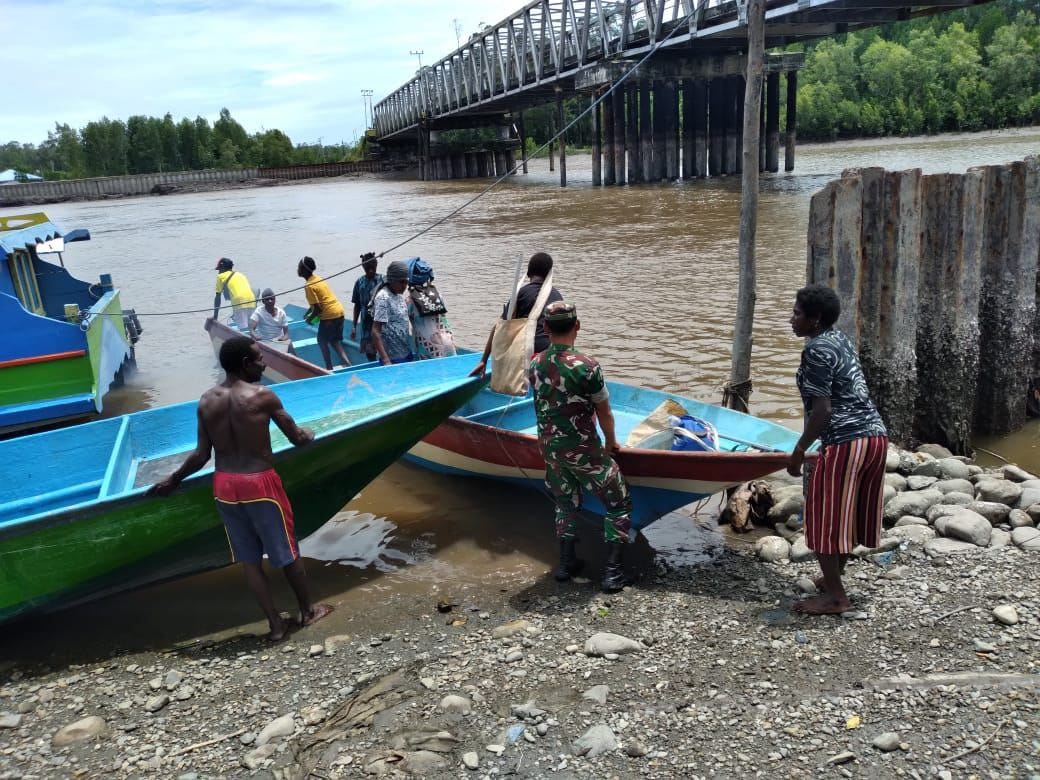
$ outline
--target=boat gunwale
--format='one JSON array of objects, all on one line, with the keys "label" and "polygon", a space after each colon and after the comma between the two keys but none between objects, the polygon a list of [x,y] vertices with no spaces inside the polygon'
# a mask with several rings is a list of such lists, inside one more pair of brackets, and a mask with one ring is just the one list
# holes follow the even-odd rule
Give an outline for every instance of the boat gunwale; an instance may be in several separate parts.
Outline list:
[{"label": "boat gunwale", "polygon": [[[83,510],[118,508],[125,503],[132,503],[142,498],[150,486],[141,486],[106,497],[99,494],[97,498],[0,523],[0,541],[24,535],[28,526],[32,526],[28,533],[83,519]],[[331,441],[345,433],[367,429],[380,422],[386,417],[402,410],[398,406],[341,426],[321,432],[306,446],[311,447],[314,443]],[[406,408],[425,404],[442,395],[460,390],[469,384],[485,381],[469,376],[459,380],[446,391],[442,389],[431,389],[411,399]],[[211,457],[206,466],[183,481],[178,489],[190,489],[212,478],[215,469],[212,463],[215,459]],[[109,419],[126,419],[136,415],[172,408],[181,405],[198,405],[196,400],[181,403],[91,422],[84,425],[107,423]],[[276,466],[298,448],[287,442],[272,451],[273,460]],[[182,453],[186,458],[191,449],[156,454],[146,460],[155,460]],[[48,519],[52,519],[53,523],[39,524]],[[0,507],[1,513],[8,502],[4,502]],[[49,493],[37,494],[43,498]],[[71,514],[77,514],[72,518],[66,518]]]}]

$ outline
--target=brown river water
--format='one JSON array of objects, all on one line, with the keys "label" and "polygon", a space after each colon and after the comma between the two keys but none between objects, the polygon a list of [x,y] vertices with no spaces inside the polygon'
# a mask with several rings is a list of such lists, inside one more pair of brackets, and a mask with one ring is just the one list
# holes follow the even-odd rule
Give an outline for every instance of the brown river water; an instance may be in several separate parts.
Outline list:
[{"label": "brown river water", "polygon": [[[648,186],[592,188],[589,156],[568,158],[569,188],[561,189],[546,160],[532,161],[528,176],[517,176],[389,258],[421,256],[432,264],[459,343],[480,347],[510,287],[517,258],[547,250],[556,260],[555,285],[578,306],[582,322],[581,347],[600,360],[608,377],[717,402],[728,372],[735,303],[739,178]],[[429,182],[360,177],[280,187],[51,205],[44,209],[62,228],[88,227],[93,240],[72,246],[65,257],[74,275],[88,279],[109,271],[122,291],[123,304],[144,313],[206,308],[212,303],[215,259],[229,255],[254,287],[294,288],[297,259],[309,253],[324,276],[354,264],[362,251],[387,249],[450,211],[487,186],[482,180]],[[318,595],[339,607],[327,631],[370,629],[392,622],[391,605],[402,614],[427,612],[439,595],[506,593],[544,576],[555,555],[549,502],[539,494],[478,481],[438,476],[402,463],[390,468],[304,546],[306,554],[326,560],[308,567]],[[804,283],[807,220],[810,195],[849,166],[921,167],[925,172],[962,171],[971,166],[1005,162],[1040,152],[1040,129],[1015,132],[800,146],[796,173],[764,177],[760,205],[752,412],[793,427],[800,427],[800,406],[793,379],[801,343],[789,332],[788,319],[794,291]],[[0,657],[85,660],[123,649],[163,647],[200,636],[258,629],[256,609],[234,570],[224,570],[108,599],[22,624],[0,641]],[[138,346],[138,373],[106,400],[106,415],[195,399],[219,374],[200,315],[141,317],[146,332]],[[678,562],[703,561],[722,543],[708,511],[696,515],[690,507],[652,525],[638,554]],[[1034,421],[1016,435],[977,442],[1032,471],[1040,471],[1040,423]],[[332,281],[345,303],[357,272],[352,271]],[[301,292],[281,300],[303,303]],[[282,588],[281,603],[292,603]]]}]

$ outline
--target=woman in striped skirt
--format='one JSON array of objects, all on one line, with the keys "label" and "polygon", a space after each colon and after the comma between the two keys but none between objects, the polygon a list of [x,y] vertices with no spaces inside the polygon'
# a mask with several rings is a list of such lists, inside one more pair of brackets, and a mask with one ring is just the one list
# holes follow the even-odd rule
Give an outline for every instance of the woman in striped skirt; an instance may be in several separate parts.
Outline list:
[{"label": "woman in striped skirt", "polygon": [[840,302],[836,293],[826,285],[811,285],[798,291],[790,324],[796,336],[807,338],[796,380],[807,414],[804,431],[788,462],[788,473],[800,477],[806,448],[819,438],[823,449],[809,480],[805,505],[805,532],[807,546],[816,553],[822,574],[816,583],[822,594],[795,604],[795,610],[809,614],[839,614],[852,608],[842,582],[843,571],[855,545],[876,547],[880,542],[883,484],[888,441],[886,428],[870,397],[856,351],[848,336],[833,327],[840,314]]}]

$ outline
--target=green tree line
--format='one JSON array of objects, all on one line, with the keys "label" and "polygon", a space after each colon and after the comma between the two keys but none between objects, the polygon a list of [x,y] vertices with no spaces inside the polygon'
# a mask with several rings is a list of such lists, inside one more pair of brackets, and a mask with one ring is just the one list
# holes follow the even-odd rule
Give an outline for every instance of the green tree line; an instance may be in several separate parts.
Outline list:
[{"label": "green tree line", "polygon": [[14,168],[24,172],[32,172],[50,179],[76,178],[212,168],[269,167],[355,159],[360,150],[348,145],[294,144],[284,132],[274,129],[249,134],[225,107],[214,123],[201,116],[176,122],[169,113],[161,118],[139,115],[129,117],[125,122],[104,117],[77,130],[66,124],[58,123],[41,144],[9,142],[0,147],[0,169]]},{"label": "green tree line", "polygon": [[843,137],[926,134],[1019,126],[1040,122],[1040,3],[1036,0],[1005,0],[995,3],[823,40],[806,50],[806,65],[800,76],[798,96],[798,132],[800,138],[825,140]]}]

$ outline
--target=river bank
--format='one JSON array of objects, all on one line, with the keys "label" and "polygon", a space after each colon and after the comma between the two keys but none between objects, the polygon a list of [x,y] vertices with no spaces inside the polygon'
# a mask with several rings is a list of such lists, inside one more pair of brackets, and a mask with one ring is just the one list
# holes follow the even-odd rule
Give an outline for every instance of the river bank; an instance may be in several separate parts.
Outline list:
[{"label": "river bank", "polygon": [[[985,544],[935,545],[933,529],[902,521],[913,499],[934,491],[933,506],[961,499],[936,489],[942,459],[896,452],[891,462],[884,543],[852,560],[846,577],[855,610],[841,617],[807,618],[789,610],[796,598],[812,590],[813,560],[762,562],[762,546],[723,536],[700,563],[671,562],[666,556],[638,562],[640,580],[620,594],[605,596],[588,580],[558,585],[546,570],[525,580],[507,579],[402,598],[390,593],[378,609],[317,623],[273,647],[248,632],[263,632],[261,624],[187,639],[169,647],[91,657],[49,668],[36,661],[6,662],[0,675],[0,779],[73,776],[209,778],[251,775],[276,778],[392,776],[660,777],[812,776],[1025,777],[1040,770],[1036,738],[1040,726],[1040,551],[996,537],[1009,518],[995,520]],[[956,460],[966,470],[973,501],[1016,492],[1015,503],[1032,498],[1029,474],[979,468]],[[583,550],[595,551],[595,533],[587,533]]]}]

